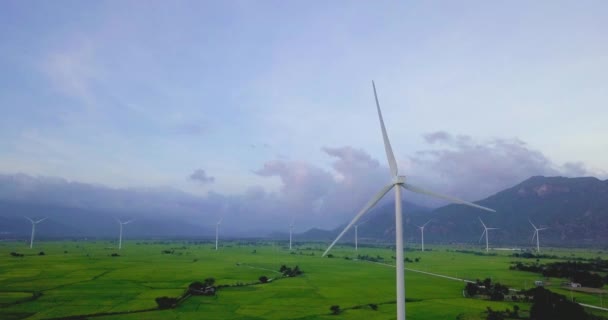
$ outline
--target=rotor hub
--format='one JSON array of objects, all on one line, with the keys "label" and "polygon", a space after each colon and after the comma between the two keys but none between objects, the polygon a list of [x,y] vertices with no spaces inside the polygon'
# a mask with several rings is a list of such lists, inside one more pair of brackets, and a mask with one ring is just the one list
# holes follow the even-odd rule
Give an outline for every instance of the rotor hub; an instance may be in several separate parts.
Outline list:
[{"label": "rotor hub", "polygon": [[406,180],[406,177],[404,176],[396,176],[395,178],[394,176],[393,183],[396,184],[404,184]]}]

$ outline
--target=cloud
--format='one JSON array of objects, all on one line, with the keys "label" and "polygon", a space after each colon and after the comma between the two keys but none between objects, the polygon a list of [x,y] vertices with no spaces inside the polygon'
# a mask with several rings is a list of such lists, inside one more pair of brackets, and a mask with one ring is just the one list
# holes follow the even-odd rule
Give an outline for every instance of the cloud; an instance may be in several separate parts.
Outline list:
[{"label": "cloud", "polygon": [[274,160],[265,163],[264,167],[254,172],[261,176],[270,177],[275,176],[280,178],[283,184],[280,192],[281,202],[288,206],[291,212],[310,212],[318,201],[322,201],[322,198],[327,195],[336,183],[331,173],[313,165],[299,161],[295,161]]},{"label": "cloud", "polygon": [[452,194],[470,200],[477,200],[508,187],[512,186],[532,176],[538,175],[551,176],[561,175],[566,176],[578,176],[590,174],[582,163],[567,163],[561,166],[553,162],[541,152],[530,147],[524,142],[518,139],[493,139],[486,141],[477,141],[470,136],[462,135],[455,136],[445,132],[440,131],[423,135],[425,141],[436,146],[435,148],[418,152],[410,158],[413,164],[412,171],[425,183],[440,191]]},{"label": "cloud", "polygon": [[189,177],[189,179],[198,183],[203,184],[213,183],[216,179],[212,176],[208,176],[205,171],[206,170],[200,169],[196,169]]},{"label": "cloud", "polygon": [[449,141],[452,137],[447,133],[443,131],[438,131],[436,132],[435,132],[423,135],[424,138],[427,143],[432,143],[444,141]]}]

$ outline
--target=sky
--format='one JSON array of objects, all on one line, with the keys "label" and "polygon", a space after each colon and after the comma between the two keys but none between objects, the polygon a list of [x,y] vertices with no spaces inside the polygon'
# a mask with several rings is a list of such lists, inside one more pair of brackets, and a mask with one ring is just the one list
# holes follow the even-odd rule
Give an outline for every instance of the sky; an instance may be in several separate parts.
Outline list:
[{"label": "sky", "polygon": [[[260,207],[256,214],[299,216],[309,225],[338,224],[390,180],[370,83],[375,80],[389,135],[401,172],[412,182],[471,200],[481,199],[534,175],[594,176],[605,179],[608,171],[608,89],[608,3],[604,1],[466,1],[450,2],[428,1],[146,1],[7,1],[0,2],[0,173],[52,177],[115,188],[171,188],[205,199],[219,196]],[[434,206],[441,204],[416,197],[412,201]]]}]

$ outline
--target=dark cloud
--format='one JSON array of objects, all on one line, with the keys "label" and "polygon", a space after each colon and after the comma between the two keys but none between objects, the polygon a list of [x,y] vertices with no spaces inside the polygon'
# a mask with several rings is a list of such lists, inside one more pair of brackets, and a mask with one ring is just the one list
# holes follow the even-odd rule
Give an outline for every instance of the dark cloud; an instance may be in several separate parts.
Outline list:
[{"label": "dark cloud", "polygon": [[196,169],[189,177],[190,180],[195,181],[202,184],[207,184],[215,182],[215,178],[206,174],[205,170],[201,169]]},{"label": "dark cloud", "polygon": [[426,134],[423,136],[426,142],[431,144],[436,142],[439,141],[447,141],[451,140],[451,135],[443,131],[438,131],[432,133]]}]

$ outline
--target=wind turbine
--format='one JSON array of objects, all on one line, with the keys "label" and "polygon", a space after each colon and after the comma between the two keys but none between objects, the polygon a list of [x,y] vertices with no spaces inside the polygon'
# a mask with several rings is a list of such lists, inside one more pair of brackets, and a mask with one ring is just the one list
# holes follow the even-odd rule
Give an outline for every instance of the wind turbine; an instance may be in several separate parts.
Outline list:
[{"label": "wind turbine", "polygon": [[488,228],[481,219],[479,216],[478,218],[483,226],[484,230],[479,240],[480,242],[483,237],[485,233],[486,245],[486,252],[490,251],[489,250],[488,233],[489,230],[495,230],[500,228]]},{"label": "wind turbine", "polygon": [[549,228],[538,228],[532,223],[530,219],[529,220],[530,224],[533,226],[534,230],[535,230],[533,235],[532,240],[533,241],[536,236],[537,252],[540,252],[539,239],[539,231],[545,230]]},{"label": "wind turbine", "polygon": [[421,251],[424,251],[424,229],[426,225],[432,221],[432,219],[431,219],[421,226],[416,226],[420,229],[421,233]]},{"label": "wind turbine", "polygon": [[401,188],[417,193],[423,194],[489,211],[495,212],[494,210],[449,196],[443,195],[422,189],[406,182],[405,176],[399,176],[397,165],[388,137],[381,112],[374,82],[372,82],[375,100],[387,158],[389,164],[392,181],[381,189],[363,208],[343,230],[323,254],[324,257],[331,249],[353,225],[378,202],[380,201],[387,192],[394,188],[395,192],[395,197],[396,259],[396,279],[397,311],[397,320],[405,320],[405,294],[404,271],[404,254],[403,231],[401,197]]},{"label": "wind turbine", "polygon": [[136,220],[134,219],[123,222],[121,220],[117,219],[116,219],[119,224],[120,228],[119,239],[119,245],[118,249],[120,250],[122,247],[122,242],[123,226],[132,222]]},{"label": "wind turbine", "polygon": [[46,217],[36,221],[28,217],[24,217],[27,219],[31,222],[32,226],[31,238],[30,243],[30,249],[33,248],[33,241],[34,243],[36,225],[47,219]]},{"label": "wind turbine", "polygon": [[363,224],[369,221],[370,220],[367,220],[361,223],[357,224],[354,225],[355,235],[355,250],[358,251],[358,226]]},{"label": "wind turbine", "polygon": [[216,252],[218,249],[219,231],[219,228],[221,223],[223,219],[223,217],[222,216],[218,222],[217,221],[216,228],[216,232],[215,247]]},{"label": "wind turbine", "polygon": [[289,250],[292,250],[292,237],[293,229],[295,221],[295,216],[292,220],[291,224],[289,226]]}]

